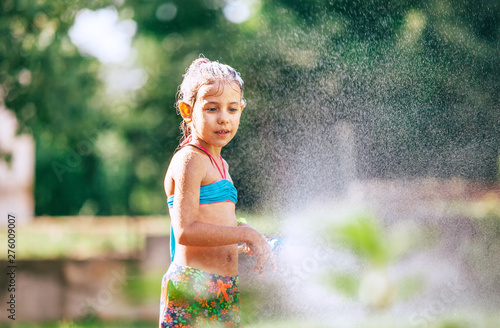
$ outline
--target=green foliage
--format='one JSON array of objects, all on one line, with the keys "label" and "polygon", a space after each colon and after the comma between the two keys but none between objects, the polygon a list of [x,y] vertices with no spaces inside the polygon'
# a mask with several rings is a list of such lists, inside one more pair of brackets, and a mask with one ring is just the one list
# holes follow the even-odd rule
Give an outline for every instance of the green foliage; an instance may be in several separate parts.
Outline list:
[{"label": "green foliage", "polygon": [[130,280],[125,286],[124,290],[129,302],[132,304],[140,304],[146,301],[151,300],[160,300],[160,290],[161,280],[164,272],[150,272],[146,274],[142,273],[142,275],[137,269],[134,273],[135,278]]},{"label": "green foliage", "polygon": [[[34,222],[22,228],[22,232],[18,235],[19,243],[17,250],[18,256],[23,259],[69,259],[108,258],[125,258],[137,256],[144,247],[147,235],[168,235],[170,221],[168,217],[149,217],[143,218],[78,216],[78,217],[39,218]],[[1,236],[0,241],[4,241],[3,236],[7,236],[6,229],[0,229]],[[2,257],[7,258],[5,253]]]},{"label": "green foliage", "polygon": [[358,131],[358,176],[363,177],[412,177],[424,175],[461,176],[492,181],[497,179],[500,139],[497,126],[500,98],[500,6],[497,1],[396,0],[310,1],[284,0],[260,1],[250,19],[241,24],[230,23],[224,16],[220,1],[174,1],[176,16],[167,21],[158,19],[157,10],[165,1],[127,1],[116,5],[120,17],[135,19],[138,29],[132,45],[138,53],[134,65],[146,71],[147,81],[141,89],[124,95],[109,95],[101,78],[104,68],[95,58],[81,55],[66,35],[80,8],[98,9],[109,6],[110,2],[98,0],[87,2],[75,1],[5,0],[0,6],[0,82],[6,106],[15,112],[20,122],[19,132],[32,133],[36,140],[36,169],[35,194],[37,215],[73,215],[83,212],[100,215],[167,213],[161,180],[178,141],[180,120],[173,106],[177,89],[187,65],[201,53],[212,59],[230,64],[240,71],[245,81],[245,94],[248,104],[238,136],[224,151],[240,193],[240,206],[249,209],[283,202],[279,194],[268,195],[262,192],[287,186],[286,174],[270,174],[284,169],[298,153],[305,156],[314,143],[330,149],[335,146],[326,142],[334,124],[340,121],[350,121]]},{"label": "green foliage", "polygon": [[385,266],[397,260],[403,256],[419,242],[423,236],[421,231],[412,225],[405,223],[394,225],[390,227],[384,227],[378,219],[370,212],[363,210],[351,210],[347,209],[340,214],[341,218],[338,220],[326,220],[329,222],[323,233],[324,238],[334,247],[340,247],[350,252],[368,265],[374,267],[381,266]]},{"label": "green foliage", "polygon": [[349,252],[355,259],[359,269],[347,271],[331,270],[324,274],[323,279],[326,285],[331,287],[349,299],[360,301],[373,308],[378,309],[390,307],[396,299],[407,299],[412,297],[424,286],[422,277],[409,275],[398,278],[395,282],[388,274],[389,269],[400,259],[411,251],[415,251],[415,245],[420,244],[423,236],[421,231],[407,223],[403,225],[383,226],[377,218],[369,212],[364,210],[347,210],[339,211],[338,218],[332,218],[323,230],[322,238],[328,242],[331,247]]},{"label": "green foliage", "polygon": [[398,297],[402,300],[406,300],[410,299],[420,292],[425,287],[425,283],[423,277],[415,275],[409,275],[411,276],[406,276],[400,279],[398,283]]},{"label": "green foliage", "polygon": [[[62,321],[61,322],[37,324],[23,323],[16,323],[15,328],[76,328],[140,328],[151,327],[155,323],[146,321],[98,321],[84,322]],[[497,314],[487,313],[477,313],[473,318],[466,319],[461,314],[459,318],[446,318],[435,321],[427,326],[433,328],[466,328],[473,327],[494,328],[498,327],[499,319]],[[297,327],[334,328],[338,326],[310,318],[286,318],[279,320],[260,320],[248,323],[244,327],[257,328],[293,328]],[[356,327],[363,328],[409,328],[415,326],[409,324],[407,320],[395,318],[380,318],[374,317],[363,323],[357,324]],[[10,326],[0,324],[1,328]]]},{"label": "green foliage", "polygon": [[[148,321],[118,321],[114,322],[102,321],[90,321],[86,322],[70,321],[60,321],[62,322],[48,323],[39,324],[37,323],[16,323],[14,327],[19,328],[80,328],[138,328],[151,327],[152,323]],[[0,323],[0,327],[13,327],[6,325],[4,326]]]},{"label": "green foliage", "polygon": [[352,272],[346,273],[348,272],[329,272],[325,277],[325,285],[333,287],[337,291],[349,298],[355,299],[357,295],[359,288],[360,282],[359,278],[357,274]]},{"label": "green foliage", "polygon": [[367,213],[361,213],[352,219],[348,219],[348,221],[333,231],[338,239],[342,246],[350,250],[360,257],[365,259],[375,265],[380,264],[387,264],[389,257],[389,249],[381,230],[372,216]]}]

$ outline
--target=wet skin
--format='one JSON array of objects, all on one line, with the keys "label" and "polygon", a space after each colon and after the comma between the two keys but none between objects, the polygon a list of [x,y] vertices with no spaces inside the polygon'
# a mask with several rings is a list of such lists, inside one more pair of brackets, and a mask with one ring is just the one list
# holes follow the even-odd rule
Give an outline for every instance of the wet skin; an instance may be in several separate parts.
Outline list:
[{"label": "wet skin", "polygon": [[[222,163],[220,157],[221,148],[233,138],[237,131],[242,110],[241,95],[238,86],[223,84],[210,84],[201,87],[194,105],[184,109],[188,112],[185,118],[192,127],[193,138],[211,153],[218,165],[222,170]],[[199,166],[204,169],[201,182],[198,186],[198,195],[192,194],[191,206],[197,207],[192,213],[197,217],[197,221],[213,225],[233,227],[237,226],[235,214],[235,204],[229,201],[212,204],[198,204],[200,185],[207,185],[222,179],[220,172],[204,152],[194,147],[188,146],[180,150],[174,157],[165,178],[165,190],[168,196],[176,193],[176,180],[182,184],[187,173],[186,169],[190,161],[198,162]],[[176,263],[192,267],[212,273],[233,276],[238,274],[238,255],[237,244],[217,246],[203,246],[183,245],[177,240],[175,259]],[[175,220],[178,216],[178,212],[170,210],[170,215]],[[228,172],[227,179],[231,180]],[[223,165],[227,168],[227,163]]]}]

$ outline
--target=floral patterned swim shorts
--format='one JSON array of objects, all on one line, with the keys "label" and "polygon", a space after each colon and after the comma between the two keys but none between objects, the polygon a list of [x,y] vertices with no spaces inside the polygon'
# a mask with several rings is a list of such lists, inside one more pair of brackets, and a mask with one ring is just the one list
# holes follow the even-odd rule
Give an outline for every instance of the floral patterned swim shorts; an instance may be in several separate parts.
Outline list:
[{"label": "floral patterned swim shorts", "polygon": [[179,265],[174,262],[170,266],[162,281],[159,324],[159,328],[174,327],[240,327],[239,305],[240,301],[238,286],[239,276],[225,276],[214,274],[186,266]]}]

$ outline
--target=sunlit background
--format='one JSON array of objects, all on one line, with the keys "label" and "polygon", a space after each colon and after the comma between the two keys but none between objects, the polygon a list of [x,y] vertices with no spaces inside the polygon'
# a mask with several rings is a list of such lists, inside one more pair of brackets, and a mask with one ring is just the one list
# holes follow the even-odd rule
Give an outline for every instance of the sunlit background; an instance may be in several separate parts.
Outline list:
[{"label": "sunlit background", "polygon": [[[149,327],[157,325],[161,278],[169,264],[169,220],[163,188],[163,177],[180,138],[179,122],[174,105],[185,68],[200,55],[236,67],[245,82],[246,107],[238,135],[222,152],[239,193],[238,214],[269,236],[280,236],[286,243],[278,252],[280,271],[260,278],[248,273],[254,259],[240,256],[243,327],[420,327],[449,328],[500,326],[500,173],[500,2],[496,0],[270,0],[80,1],[72,0],[2,0],[0,7],[0,190],[2,265],[7,271],[7,213],[16,216],[17,305],[16,321],[9,320],[7,310],[0,317],[0,327]],[[8,300],[7,288],[1,288],[1,300]],[[0,287],[9,285],[6,275],[2,275]]]}]

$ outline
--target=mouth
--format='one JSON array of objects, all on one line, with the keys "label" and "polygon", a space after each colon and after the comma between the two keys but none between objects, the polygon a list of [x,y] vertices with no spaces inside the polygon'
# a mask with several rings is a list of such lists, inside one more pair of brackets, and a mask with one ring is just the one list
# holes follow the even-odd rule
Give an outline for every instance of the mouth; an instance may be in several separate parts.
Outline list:
[{"label": "mouth", "polygon": [[222,129],[223,130],[219,130],[215,132],[217,134],[221,136],[224,136],[229,134],[230,132],[230,130]]}]

